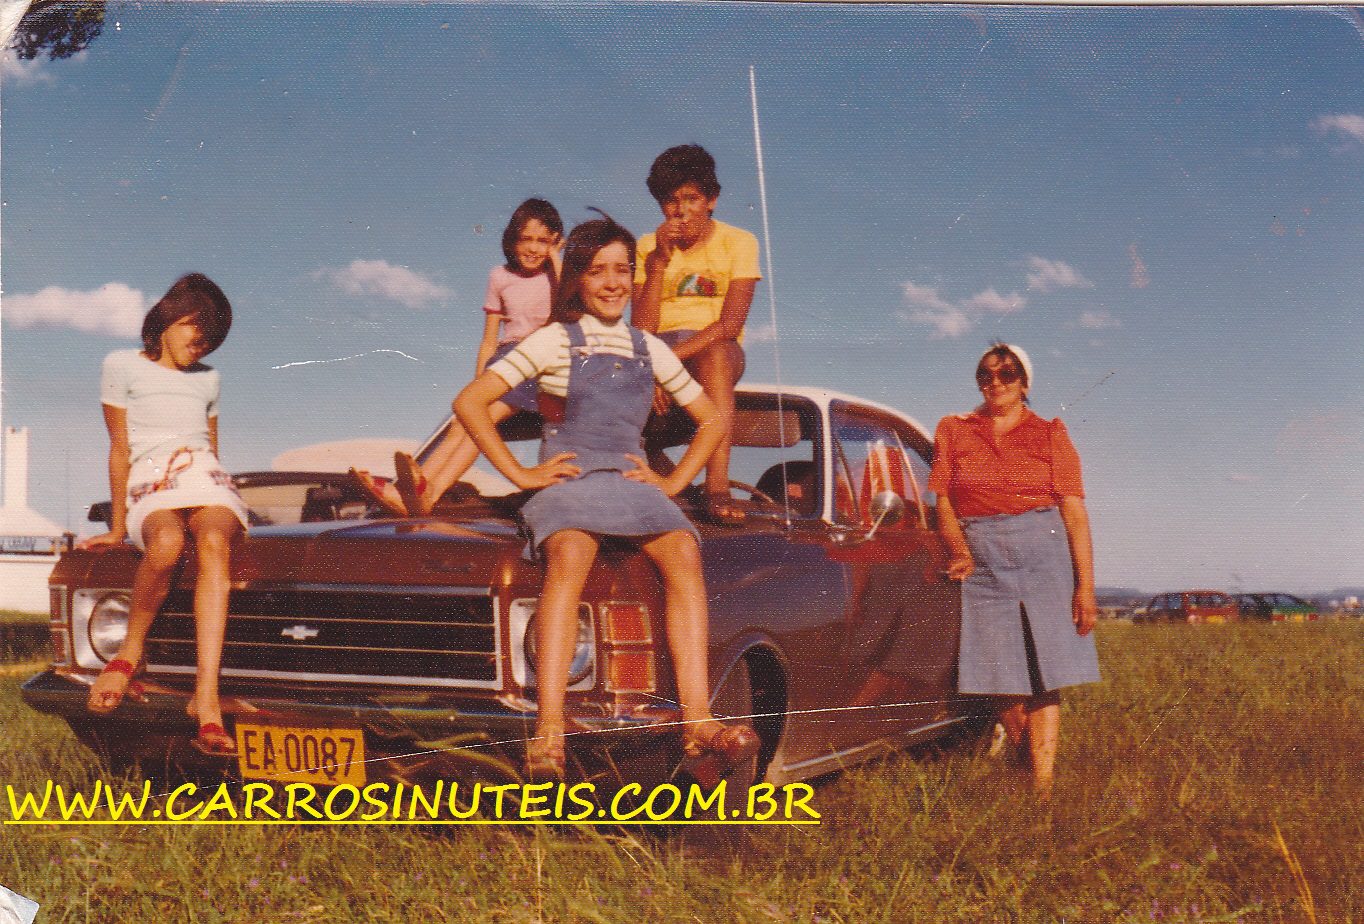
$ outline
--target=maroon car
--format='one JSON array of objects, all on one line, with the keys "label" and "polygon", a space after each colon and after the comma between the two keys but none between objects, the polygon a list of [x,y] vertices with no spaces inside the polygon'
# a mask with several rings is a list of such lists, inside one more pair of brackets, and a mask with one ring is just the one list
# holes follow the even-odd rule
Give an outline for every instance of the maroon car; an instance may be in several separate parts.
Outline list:
[{"label": "maroon car", "polygon": [[[700,525],[711,618],[710,672],[717,714],[750,716],[764,743],[760,756],[745,772],[777,784],[828,773],[885,747],[944,734],[974,719],[980,705],[954,693],[960,589],[944,577],[946,552],[933,524],[932,498],[924,494],[933,443],[922,425],[890,408],[821,390],[749,386],[739,389],[731,470],[746,518],[741,526]],[[248,778],[278,779],[282,762],[326,769],[315,781],[360,783],[370,778],[513,774],[535,716],[533,622],[543,571],[524,558],[516,511],[526,495],[484,496],[461,483],[425,519],[332,519],[276,514],[272,525],[253,526],[235,551],[223,677],[224,710],[241,756],[217,765]],[[66,718],[80,739],[121,764],[213,763],[187,746],[196,729],[185,713],[195,665],[191,564],[183,567],[150,635],[145,697],[129,697],[107,718],[85,711],[88,687],[122,640],[138,552],[130,545],[103,552],[67,551],[51,574],[52,667],[25,683],[22,694],[31,707]],[[572,772],[666,779],[679,757],[673,672],[665,642],[660,580],[649,560],[626,542],[607,542],[585,588],[568,696],[568,714],[585,733],[569,738]],[[683,414],[654,421],[646,435],[650,456],[677,458],[693,430]],[[533,455],[537,419],[519,415],[501,425],[505,436]],[[339,501],[334,484],[296,492],[314,514]]]}]

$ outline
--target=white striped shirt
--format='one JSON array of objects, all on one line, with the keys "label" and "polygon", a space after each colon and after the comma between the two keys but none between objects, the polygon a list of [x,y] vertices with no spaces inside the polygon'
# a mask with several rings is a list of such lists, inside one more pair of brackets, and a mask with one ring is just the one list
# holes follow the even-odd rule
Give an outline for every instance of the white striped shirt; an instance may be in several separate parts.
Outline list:
[{"label": "white striped shirt", "polygon": [[[570,341],[565,327],[559,323],[552,323],[532,333],[507,355],[487,368],[513,388],[530,378],[538,378],[540,391],[564,398],[567,393],[570,358]],[[644,337],[656,381],[682,406],[689,404],[703,393],[701,386],[693,379],[670,348],[656,337],[645,332]],[[591,315],[585,314],[580,321],[588,354],[602,353],[630,357],[633,351],[628,325],[623,320],[608,326]]]}]

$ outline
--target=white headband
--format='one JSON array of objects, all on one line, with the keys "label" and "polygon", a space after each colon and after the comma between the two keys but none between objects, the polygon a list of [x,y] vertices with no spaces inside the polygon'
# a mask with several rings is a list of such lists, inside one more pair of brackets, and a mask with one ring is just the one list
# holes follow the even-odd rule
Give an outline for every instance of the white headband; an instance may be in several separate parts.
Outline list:
[{"label": "white headband", "polygon": [[1003,343],[993,346],[982,354],[977,367],[991,353],[1002,347],[1015,357],[1024,372],[1026,389],[1033,387],[1034,383],[1033,367],[1029,356],[1022,348],[1012,344]]}]

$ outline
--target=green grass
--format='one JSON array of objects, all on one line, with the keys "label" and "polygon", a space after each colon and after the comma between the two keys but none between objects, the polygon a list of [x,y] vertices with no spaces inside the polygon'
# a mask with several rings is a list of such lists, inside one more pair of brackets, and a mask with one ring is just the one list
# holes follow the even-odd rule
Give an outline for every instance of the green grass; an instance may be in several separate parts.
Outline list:
[{"label": "green grass", "polygon": [[6,609],[0,609],[0,624],[46,624],[49,620],[49,615],[45,612],[34,612]]},{"label": "green grass", "polygon": [[[825,816],[821,828],[701,829],[731,834],[656,838],[627,829],[133,828],[0,828],[0,882],[42,901],[41,923],[163,919],[168,921],[815,922],[1119,922],[1312,921],[1274,832],[1276,824],[1310,887],[1317,922],[1364,922],[1364,672],[1364,623],[1299,626],[1101,626],[1099,640],[1107,682],[1070,693],[1064,703],[1062,770],[1051,810],[1040,811],[1021,791],[1019,773],[964,746],[941,753],[900,754],[823,781],[812,804]],[[90,786],[102,772],[61,723],[27,711],[16,694],[22,672],[0,675],[0,781],[34,788],[49,777],[70,786]]]}]

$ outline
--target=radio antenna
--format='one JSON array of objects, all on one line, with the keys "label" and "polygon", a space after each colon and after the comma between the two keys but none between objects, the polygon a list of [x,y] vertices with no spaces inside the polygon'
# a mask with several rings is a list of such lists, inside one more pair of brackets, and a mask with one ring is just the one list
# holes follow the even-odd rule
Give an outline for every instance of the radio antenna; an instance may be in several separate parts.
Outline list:
[{"label": "radio antenna", "polygon": [[[755,67],[749,65],[749,81],[756,161],[759,185],[760,208],[762,221],[767,288],[769,299],[769,317],[773,339],[774,368],[777,391],[777,410],[779,442],[783,448],[787,445],[783,399],[783,383],[781,370],[776,298],[765,180],[765,173],[756,88]],[[786,526],[791,526],[791,511],[789,498],[787,465],[783,461],[781,468],[784,517]]]}]

